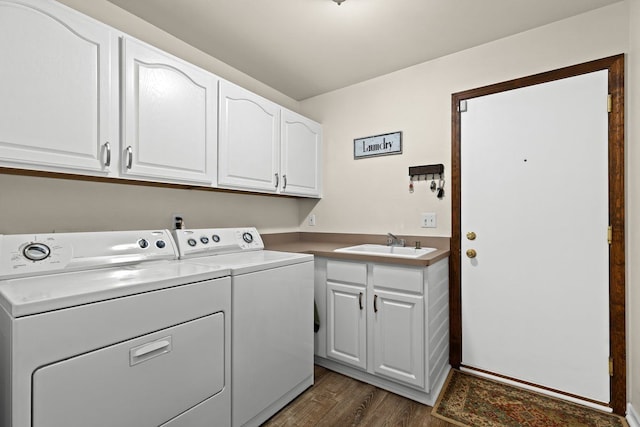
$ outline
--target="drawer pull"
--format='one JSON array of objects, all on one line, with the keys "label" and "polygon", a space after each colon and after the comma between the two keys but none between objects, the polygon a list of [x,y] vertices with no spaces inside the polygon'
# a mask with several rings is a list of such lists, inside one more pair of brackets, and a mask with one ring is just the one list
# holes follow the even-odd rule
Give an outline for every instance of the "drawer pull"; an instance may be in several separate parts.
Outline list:
[{"label": "drawer pull", "polygon": [[130,366],[133,366],[137,364],[148,360],[160,355],[170,352],[172,348],[172,342],[171,335],[146,344],[130,349]]},{"label": "drawer pull", "polygon": [[374,294],[374,302],[373,300],[374,312],[376,313],[378,312],[377,301],[378,296]]},{"label": "drawer pull", "polygon": [[278,173],[275,173],[275,188],[277,189],[279,185],[279,177]]},{"label": "drawer pull", "polygon": [[363,310],[363,304],[362,302],[363,294],[361,291],[359,294],[359,309],[362,310]]}]

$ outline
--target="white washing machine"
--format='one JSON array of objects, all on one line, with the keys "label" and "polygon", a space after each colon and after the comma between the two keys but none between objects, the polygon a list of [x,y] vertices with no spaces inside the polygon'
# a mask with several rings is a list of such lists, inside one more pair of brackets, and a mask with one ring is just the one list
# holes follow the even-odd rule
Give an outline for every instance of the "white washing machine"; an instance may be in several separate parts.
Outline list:
[{"label": "white washing machine", "polygon": [[61,427],[230,426],[230,271],[214,264],[198,265],[177,260],[177,250],[169,232],[165,230],[0,236],[0,425],[16,427]]},{"label": "white washing machine", "polygon": [[220,229],[176,230],[174,234],[181,258],[200,265],[218,265],[230,269],[232,286],[232,426],[259,426],[313,384],[313,291],[314,272],[312,255],[264,250],[262,239],[255,228]]}]

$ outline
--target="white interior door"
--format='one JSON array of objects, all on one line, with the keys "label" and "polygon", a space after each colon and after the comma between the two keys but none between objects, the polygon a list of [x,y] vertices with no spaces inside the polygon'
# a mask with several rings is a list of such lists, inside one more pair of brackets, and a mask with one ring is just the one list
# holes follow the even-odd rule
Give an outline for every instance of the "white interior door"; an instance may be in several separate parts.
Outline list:
[{"label": "white interior door", "polygon": [[[466,100],[466,111],[461,113],[461,224],[462,364],[604,403],[610,402],[610,382],[608,372],[609,344],[609,249],[607,238],[608,214],[608,117],[607,109],[608,72],[604,70],[592,73]],[[478,253],[474,259],[465,254],[471,248]],[[466,236],[471,231],[477,236],[473,241]]]}]

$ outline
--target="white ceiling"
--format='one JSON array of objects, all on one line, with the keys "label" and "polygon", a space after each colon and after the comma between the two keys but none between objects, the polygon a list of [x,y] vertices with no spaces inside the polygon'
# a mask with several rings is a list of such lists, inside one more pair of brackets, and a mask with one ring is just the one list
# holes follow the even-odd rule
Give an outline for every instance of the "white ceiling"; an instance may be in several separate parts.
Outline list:
[{"label": "white ceiling", "polygon": [[113,3],[239,70],[297,100],[301,100],[439,57],[614,3],[622,0],[347,0],[339,6],[331,0],[108,0]]}]

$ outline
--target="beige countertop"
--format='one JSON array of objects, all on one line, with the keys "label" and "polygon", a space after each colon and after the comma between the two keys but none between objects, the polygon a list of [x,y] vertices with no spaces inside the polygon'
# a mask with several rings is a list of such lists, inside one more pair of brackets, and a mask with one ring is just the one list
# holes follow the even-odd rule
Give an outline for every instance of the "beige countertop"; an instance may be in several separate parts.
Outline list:
[{"label": "beige countertop", "polygon": [[371,262],[417,266],[428,266],[449,256],[450,239],[446,237],[409,236],[399,235],[398,237],[406,240],[408,246],[414,246],[416,241],[420,242],[421,247],[433,247],[437,250],[417,258],[406,258],[334,252],[335,249],[362,244],[386,244],[386,235],[335,233],[318,233],[294,232],[292,233],[263,234],[262,238],[265,244],[265,249],[271,250],[311,254],[322,257],[338,259],[346,259],[356,261]]}]

